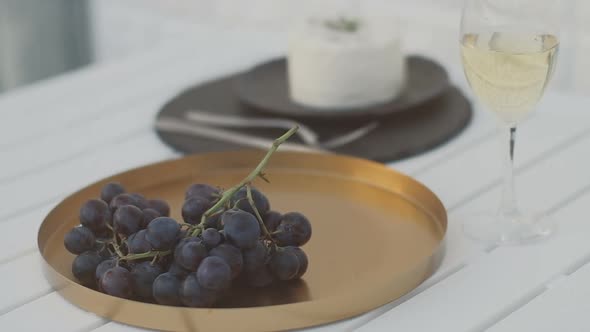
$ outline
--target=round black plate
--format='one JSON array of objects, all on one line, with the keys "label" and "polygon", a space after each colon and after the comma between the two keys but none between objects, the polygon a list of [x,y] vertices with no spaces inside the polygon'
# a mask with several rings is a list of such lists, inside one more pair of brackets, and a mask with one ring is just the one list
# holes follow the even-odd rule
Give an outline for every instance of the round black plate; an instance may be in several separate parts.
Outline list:
[{"label": "round black plate", "polygon": [[306,118],[332,118],[336,116],[340,118],[377,117],[393,113],[405,111],[426,102],[447,90],[449,86],[448,76],[444,68],[435,62],[426,58],[418,56],[409,56],[407,60],[407,77],[406,87],[399,97],[392,101],[361,108],[335,109],[330,110],[324,109],[315,109],[295,103],[289,96],[289,86],[287,76],[287,64],[285,58],[276,59],[257,66],[250,70],[239,75],[235,78],[234,87],[237,95],[242,102],[261,111],[289,117]]},{"label": "round black plate", "polygon": [[[397,113],[378,118],[379,125],[374,131],[358,140],[334,150],[339,153],[380,161],[392,161],[418,154],[442,144],[462,131],[471,119],[471,105],[459,89],[449,86],[443,93],[426,103],[413,108],[407,112]],[[261,115],[253,109],[242,104],[234,94],[232,88],[232,83],[235,76],[231,76],[192,87],[179,94],[164,105],[158,117],[184,119],[184,113],[188,110],[214,112],[223,115],[242,116],[246,118]],[[172,133],[156,129],[161,139],[174,148],[184,153],[194,153],[239,150],[241,146],[193,136]],[[354,121],[343,121],[335,116],[332,120],[322,119],[299,119],[319,134],[320,141],[329,139],[364,125],[372,120],[368,118],[358,119]],[[280,129],[248,129],[239,131],[248,134],[273,139],[285,132]],[[297,137],[293,137],[292,141],[297,141]]]}]

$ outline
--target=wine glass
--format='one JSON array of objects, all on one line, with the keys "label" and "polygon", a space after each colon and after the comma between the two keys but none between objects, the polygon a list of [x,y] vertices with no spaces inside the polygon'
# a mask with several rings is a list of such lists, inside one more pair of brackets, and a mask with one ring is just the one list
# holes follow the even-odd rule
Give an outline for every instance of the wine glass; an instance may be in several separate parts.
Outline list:
[{"label": "wine glass", "polygon": [[517,127],[531,113],[542,96],[553,74],[557,58],[559,45],[559,17],[560,9],[558,0],[466,0],[463,10],[460,37],[462,61],[466,77],[473,91],[486,108],[494,114],[506,149],[502,158],[505,164],[504,169],[503,191],[500,207],[496,213],[488,213],[474,216],[464,223],[464,231],[469,237],[497,245],[509,245],[520,244],[544,238],[553,233],[555,226],[547,215],[523,212],[518,206],[514,189],[514,172],[513,165]]}]

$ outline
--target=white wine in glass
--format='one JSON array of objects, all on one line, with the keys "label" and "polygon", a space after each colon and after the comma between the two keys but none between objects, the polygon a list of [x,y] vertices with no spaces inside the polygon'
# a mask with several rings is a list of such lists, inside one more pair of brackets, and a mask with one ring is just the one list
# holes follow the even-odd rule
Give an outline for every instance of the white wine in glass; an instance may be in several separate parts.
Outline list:
[{"label": "white wine in glass", "polygon": [[478,215],[466,220],[464,227],[466,234],[472,238],[496,245],[508,244],[513,245],[541,239],[551,234],[555,226],[546,215],[523,213],[518,206],[514,191],[514,175],[513,164],[515,147],[516,127],[532,112],[543,95],[555,69],[559,46],[558,29],[558,2],[554,0],[467,0],[464,8],[461,27],[461,56],[466,77],[474,93],[484,105],[496,116],[501,134],[506,138],[505,166],[502,201],[497,212]]},{"label": "white wine in glass", "polygon": [[543,94],[545,89],[551,78],[556,61],[559,44],[557,37],[552,35],[521,34],[508,32],[491,32],[493,33],[464,34],[461,47],[463,64],[466,76],[475,93],[485,105],[498,116],[503,123],[509,125],[515,125],[524,119],[528,113],[532,111]]}]

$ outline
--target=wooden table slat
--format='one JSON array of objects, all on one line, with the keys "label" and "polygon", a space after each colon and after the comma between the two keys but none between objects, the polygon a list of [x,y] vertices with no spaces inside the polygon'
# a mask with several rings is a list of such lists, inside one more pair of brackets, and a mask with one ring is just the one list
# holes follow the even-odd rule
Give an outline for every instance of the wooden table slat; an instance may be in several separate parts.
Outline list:
[{"label": "wooden table slat", "polygon": [[0,316],[0,326],[5,327],[9,327],[11,331],[21,331],[25,332],[42,331],[54,331],[67,332],[88,331],[104,324],[103,319],[91,313],[81,310],[68,302],[58,294],[54,292],[41,297],[4,315]]},{"label": "wooden table slat", "polygon": [[[556,275],[561,274],[581,258],[590,254],[590,242],[586,240],[590,225],[576,216],[583,215],[588,203],[589,196],[566,205],[561,204],[560,200],[579,190],[581,186],[590,185],[590,178],[580,179],[578,174],[583,174],[590,166],[590,158],[579,158],[580,154],[587,150],[590,138],[586,138],[557,154],[552,159],[544,161],[521,176],[521,196],[526,203],[535,202],[536,206],[547,209],[556,204],[563,206],[555,216],[560,226],[560,232],[548,241],[533,245],[513,247],[501,247],[476,260],[448,278],[435,285],[388,313],[366,325],[361,331],[382,331],[394,329],[414,331],[430,331],[435,329],[446,331],[477,331],[492,324],[509,309],[514,309],[525,303],[520,302],[535,294]],[[472,206],[489,207],[499,194],[499,190],[493,190],[477,199]],[[465,221],[465,217],[453,217],[451,223],[459,223]],[[420,314],[421,319],[416,319],[415,314]],[[462,213],[470,209],[466,208],[458,212]]]},{"label": "wooden table slat", "polygon": [[489,332],[533,331],[538,332],[569,331],[574,332],[582,332],[590,330],[590,317],[588,313],[590,302],[590,263],[568,277],[560,281],[553,287],[549,289],[506,318],[490,328]]},{"label": "wooden table slat", "polygon": [[[84,155],[79,158],[70,160],[61,164],[56,168],[50,168],[11,182],[4,182],[0,191],[0,199],[8,203],[0,213],[0,221],[4,220],[14,212],[26,209],[30,206],[36,206],[48,200],[54,200],[59,197],[64,197],[82,187],[106,176],[112,174],[148,163],[170,158],[177,156],[171,149],[161,144],[155,134],[146,130],[146,134],[134,138],[114,146],[105,146],[98,149],[92,154]],[[38,190],[45,187],[49,190]]]}]

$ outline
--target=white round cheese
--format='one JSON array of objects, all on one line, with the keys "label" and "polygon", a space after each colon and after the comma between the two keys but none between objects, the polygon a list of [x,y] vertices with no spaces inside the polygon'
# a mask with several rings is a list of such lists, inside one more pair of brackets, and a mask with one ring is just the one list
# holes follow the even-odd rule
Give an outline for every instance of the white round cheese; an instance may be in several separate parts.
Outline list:
[{"label": "white round cheese", "polygon": [[296,29],[290,38],[288,56],[288,73],[291,98],[297,103],[320,109],[342,109],[367,106],[388,101],[397,97],[404,87],[405,79],[405,60],[401,50],[399,31],[394,23],[377,20],[362,19],[350,20],[339,19],[332,21],[315,19],[306,21]]}]

